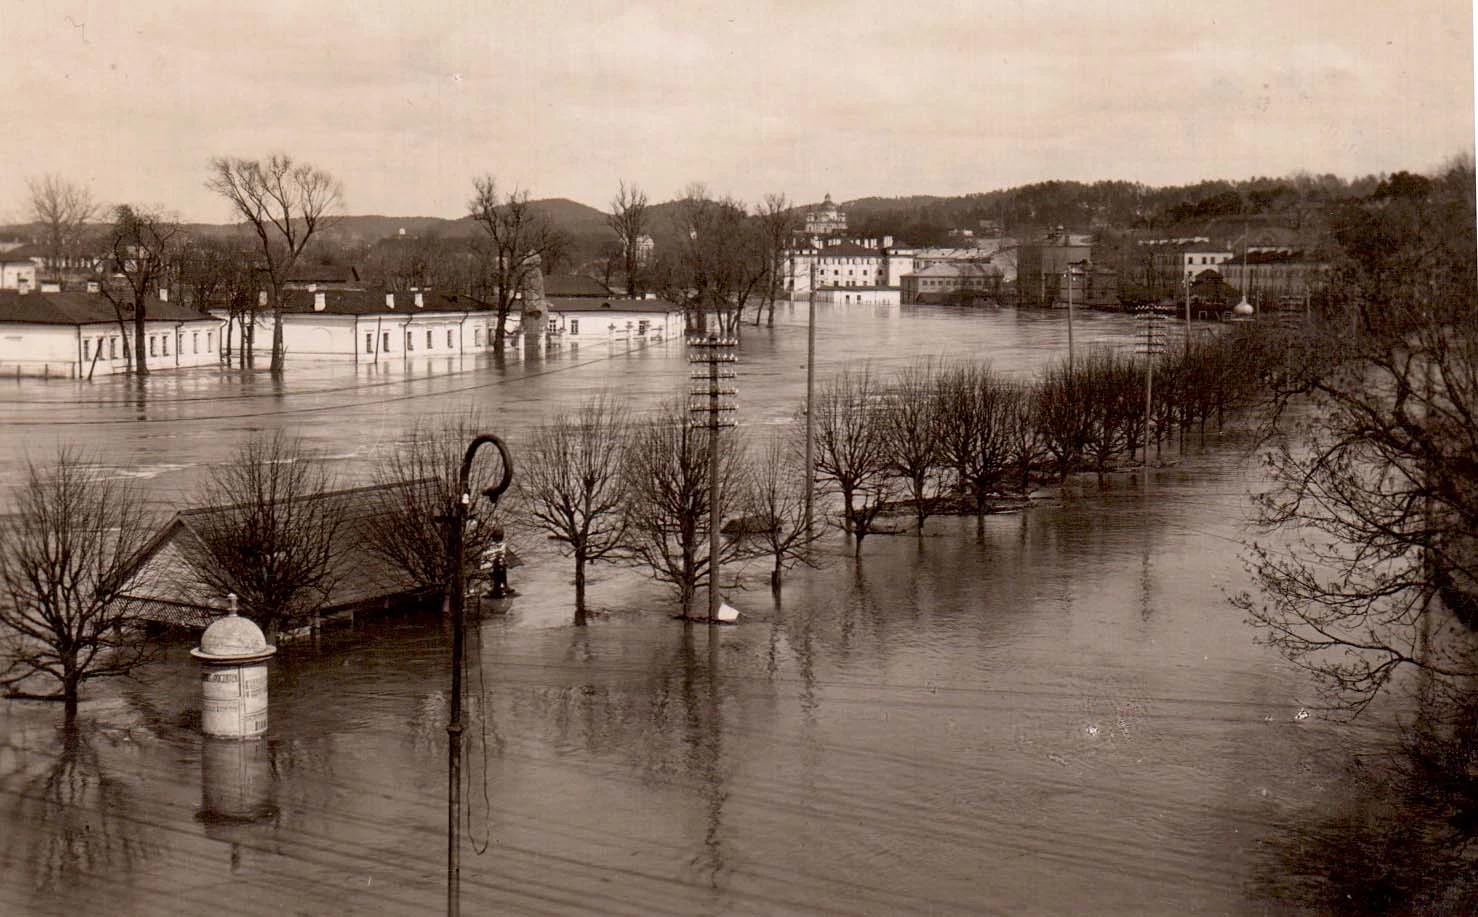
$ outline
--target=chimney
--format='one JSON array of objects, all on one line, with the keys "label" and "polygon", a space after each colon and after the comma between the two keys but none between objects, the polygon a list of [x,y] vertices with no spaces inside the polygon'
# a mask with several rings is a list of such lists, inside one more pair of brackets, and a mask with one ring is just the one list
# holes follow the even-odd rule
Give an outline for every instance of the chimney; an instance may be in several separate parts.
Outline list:
[{"label": "chimney", "polygon": [[19,294],[24,295],[30,291],[31,282],[29,277],[19,277],[17,283],[17,287]]},{"label": "chimney", "polygon": [[259,307],[266,307],[268,303],[268,295],[267,291],[263,290],[259,291],[258,302]]},{"label": "chimney", "polygon": [[86,289],[89,294],[100,294],[100,282],[93,280],[95,281],[88,281]]},{"label": "chimney", "polygon": [[424,308],[424,300],[422,292],[417,291],[414,295],[414,304],[416,308]]},{"label": "chimney", "polygon": [[314,294],[314,301],[313,308],[315,312],[321,312],[325,310],[326,306],[326,293],[321,291],[316,291]]},{"label": "chimney", "polygon": [[158,291],[158,298],[160,302],[165,303],[169,302],[169,293],[167,287],[160,287]]},{"label": "chimney", "polygon": [[395,294],[392,292],[386,292],[384,299],[386,308],[392,310],[395,308]]}]

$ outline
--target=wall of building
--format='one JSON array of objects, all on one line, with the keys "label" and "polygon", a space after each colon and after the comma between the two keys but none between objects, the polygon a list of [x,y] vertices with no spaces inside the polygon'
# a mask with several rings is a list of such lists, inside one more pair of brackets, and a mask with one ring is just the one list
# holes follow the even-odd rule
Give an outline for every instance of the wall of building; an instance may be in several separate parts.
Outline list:
[{"label": "wall of building", "polygon": [[22,289],[22,280],[28,290],[37,290],[37,267],[33,262],[16,263],[0,263],[0,289],[17,290]]},{"label": "wall of building", "polygon": [[[0,325],[0,376],[84,378],[128,372],[127,353],[133,342],[133,328],[121,329],[115,325],[36,325],[15,323]],[[203,320],[192,322],[149,322],[146,326],[145,362],[150,372],[217,365],[219,360],[220,330],[217,321]]]}]

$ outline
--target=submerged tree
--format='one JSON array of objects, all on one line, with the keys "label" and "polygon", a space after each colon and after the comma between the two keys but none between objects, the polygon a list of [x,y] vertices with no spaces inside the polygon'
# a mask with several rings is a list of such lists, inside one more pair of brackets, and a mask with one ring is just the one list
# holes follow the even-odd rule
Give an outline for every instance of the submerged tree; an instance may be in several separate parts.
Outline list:
[{"label": "submerged tree", "polygon": [[274,154],[262,161],[235,157],[219,157],[212,160],[207,187],[225,198],[256,236],[263,275],[268,287],[268,306],[274,318],[270,370],[275,374],[282,372],[284,365],[282,310],[283,291],[291,273],[316,234],[328,226],[342,203],[342,185],[329,173],[284,154]]},{"label": "submerged tree", "polygon": [[816,529],[808,526],[806,514],[807,484],[804,456],[799,454],[794,444],[778,433],[765,441],[753,455],[749,463],[745,489],[743,535],[759,546],[772,561],[770,580],[772,591],[780,592],[784,572],[799,563],[812,563]]},{"label": "submerged tree", "polygon": [[646,236],[650,215],[647,194],[635,184],[628,185],[622,180],[618,186],[617,196],[611,201],[607,222],[618,238],[619,255],[628,296],[637,296],[641,290],[640,276],[644,255],[640,247]]},{"label": "submerged tree", "polygon": [[1268,457],[1276,486],[1260,501],[1261,521],[1274,540],[1253,546],[1248,559],[1261,591],[1237,599],[1269,641],[1320,676],[1357,708],[1371,700],[1404,667],[1421,671],[1433,682],[1454,685],[1478,673],[1478,320],[1473,169],[1466,161],[1429,184],[1382,185],[1371,197],[1340,214],[1333,225],[1344,255],[1320,315],[1279,339],[1272,373],[1279,412]]},{"label": "submerged tree", "polygon": [[[380,464],[375,476],[378,485],[371,497],[375,511],[356,532],[373,553],[424,591],[443,589],[451,580],[456,566],[450,561],[447,538],[460,496],[460,471],[468,444],[485,430],[486,424],[476,412],[417,423]],[[463,535],[464,569],[474,569],[496,539],[501,525],[488,501],[475,498],[468,507],[468,523]],[[469,492],[479,495],[502,473],[496,462],[476,461],[469,471]]]},{"label": "submerged tree", "polygon": [[64,448],[50,466],[28,464],[26,480],[16,496],[16,511],[0,529],[0,684],[13,695],[63,700],[68,719],[75,715],[82,685],[90,680],[127,674],[151,656],[151,644],[138,632],[135,607],[123,594],[133,565],[153,534],[152,520],[142,493],[124,481],[109,477],[75,451]]},{"label": "submerged tree", "polygon": [[218,594],[236,593],[245,611],[273,638],[283,624],[312,614],[322,608],[341,573],[335,566],[336,541],[344,527],[343,504],[328,497],[332,487],[331,478],[299,440],[280,433],[251,436],[231,460],[212,469],[201,493],[202,501],[211,508],[195,513],[194,528],[206,548],[208,560],[201,572],[207,586]]},{"label": "submerged tree", "polygon": [[491,292],[497,312],[493,343],[496,348],[502,348],[505,336],[505,325],[515,303],[536,273],[549,270],[564,256],[569,244],[567,237],[532,202],[528,190],[516,187],[505,195],[499,191],[495,179],[490,175],[474,179],[474,195],[468,204],[469,216],[485,232],[478,244],[484,279],[478,286]]},{"label": "submerged tree", "polygon": [[518,482],[520,509],[531,523],[561,545],[574,562],[576,624],[584,623],[586,612],[586,568],[588,563],[619,558],[627,552],[630,486],[624,467],[631,423],[624,408],[613,398],[605,396],[586,401],[574,413],[563,413],[533,434]]},{"label": "submerged tree", "polygon": [[149,373],[146,353],[148,306],[160,286],[167,284],[167,275],[174,265],[180,230],[178,223],[158,211],[123,203],[114,208],[114,221],[108,232],[108,265],[110,270],[123,278],[127,288],[126,297],[120,297],[104,286],[104,291],[119,316],[131,309],[133,324],[132,370],[136,375],[145,376]]},{"label": "submerged tree", "polygon": [[867,367],[859,371],[844,370],[823,386],[814,400],[815,420],[815,470],[820,478],[830,480],[842,499],[843,507],[840,522],[843,530],[853,536],[856,550],[860,555],[862,543],[899,488],[890,474],[886,432],[887,407],[884,392]]},{"label": "submerged tree", "polygon": [[[630,497],[627,503],[626,519],[633,556],[658,580],[672,585],[677,593],[684,618],[692,615],[694,595],[710,580],[710,458],[715,439],[707,429],[693,429],[685,402],[676,402],[635,426],[627,452],[626,471]],[[741,451],[733,432],[720,435],[719,518],[737,504],[742,477]],[[726,564],[743,556],[743,547],[738,539],[720,539],[720,564]]]}]

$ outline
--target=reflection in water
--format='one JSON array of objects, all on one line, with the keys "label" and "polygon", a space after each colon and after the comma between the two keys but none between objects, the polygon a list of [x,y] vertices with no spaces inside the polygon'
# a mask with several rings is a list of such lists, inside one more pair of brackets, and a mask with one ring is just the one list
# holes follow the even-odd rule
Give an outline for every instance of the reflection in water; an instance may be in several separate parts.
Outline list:
[{"label": "reflection in water", "polygon": [[230,867],[233,874],[239,871],[242,847],[276,851],[275,834],[279,811],[276,802],[277,777],[269,743],[266,739],[235,740],[206,737],[202,741],[202,807],[196,818],[204,824],[207,837],[230,845]]},{"label": "reflection in water", "polygon": [[1336,914],[1478,914],[1478,774],[1478,697],[1460,702],[1427,702],[1416,721],[1389,752],[1356,756],[1348,765],[1341,798],[1321,799],[1266,845],[1266,857],[1254,886],[1263,898],[1291,902]]},{"label": "reflection in water", "polygon": [[[71,724],[59,730],[49,763],[29,779],[13,780],[14,775],[4,775],[9,803],[5,818],[5,862],[26,864],[34,890],[47,893],[70,887],[85,878],[98,875],[127,876],[157,853],[157,843],[136,811],[126,785],[112,777],[102,763],[97,742],[120,744],[129,740],[126,735],[106,736],[92,724]],[[31,765],[42,761],[41,749],[29,749]]]}]

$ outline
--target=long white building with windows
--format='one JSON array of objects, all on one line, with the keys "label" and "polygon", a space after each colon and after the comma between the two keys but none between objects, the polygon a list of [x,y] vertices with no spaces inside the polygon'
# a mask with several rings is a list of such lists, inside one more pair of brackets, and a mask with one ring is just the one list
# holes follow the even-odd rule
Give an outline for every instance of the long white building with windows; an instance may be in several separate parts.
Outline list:
[{"label": "long white building with windows", "polygon": [[[129,303],[116,310],[112,301],[99,292],[72,292],[0,290],[0,376],[86,379],[127,372],[135,366],[133,309]],[[146,301],[145,351],[141,357],[150,372],[214,365],[219,361],[221,320],[165,299],[151,298]]]}]

